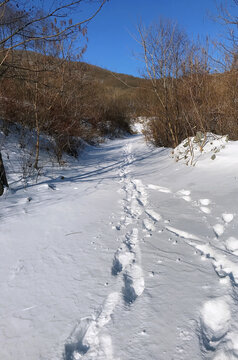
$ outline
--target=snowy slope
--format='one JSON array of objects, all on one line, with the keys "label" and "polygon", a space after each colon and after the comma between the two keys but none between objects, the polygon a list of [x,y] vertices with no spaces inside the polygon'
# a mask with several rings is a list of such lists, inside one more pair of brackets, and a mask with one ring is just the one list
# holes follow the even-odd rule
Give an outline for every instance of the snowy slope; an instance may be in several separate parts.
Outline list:
[{"label": "snowy slope", "polygon": [[[93,360],[161,360],[238,359],[238,306],[237,299],[238,269],[237,200],[238,176],[238,143],[229,142],[213,161],[207,157],[198,162],[196,167],[188,167],[172,160],[169,149],[154,149],[145,144],[142,136],[137,135],[107,143],[98,148],[93,148],[70,167],[54,168],[25,189],[20,182],[15,183],[17,176],[11,172],[9,181],[14,191],[6,192],[0,200],[1,206],[0,240],[1,244],[0,263],[1,290],[0,305],[0,360],[74,360],[78,359]],[[6,160],[8,148],[2,153]]]}]

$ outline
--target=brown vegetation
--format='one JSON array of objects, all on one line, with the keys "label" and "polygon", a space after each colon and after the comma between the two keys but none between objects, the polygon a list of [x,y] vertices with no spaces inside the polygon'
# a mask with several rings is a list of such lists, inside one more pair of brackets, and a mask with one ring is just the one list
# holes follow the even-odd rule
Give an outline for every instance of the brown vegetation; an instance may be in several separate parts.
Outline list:
[{"label": "brown vegetation", "polygon": [[[122,99],[122,92],[121,88],[115,91],[111,79],[104,79],[109,72],[101,70],[101,73],[94,67],[81,63],[72,59],[72,55],[75,51],[74,42],[80,40],[81,46],[75,59],[80,59],[86,49],[87,41],[87,23],[95,17],[105,4],[106,0],[90,1],[95,4],[95,11],[91,14],[87,15],[80,21],[75,23],[68,17],[71,13],[81,9],[82,0],[62,0],[57,6],[54,1],[43,9],[36,8],[34,3],[30,0],[28,5],[23,1],[15,4],[14,0],[7,0],[0,3],[0,115],[4,122],[4,130],[6,134],[10,123],[20,124],[24,133],[26,129],[34,133],[35,145],[35,153],[31,166],[37,170],[39,169],[41,134],[49,135],[52,140],[58,161],[60,162],[64,151],[76,157],[80,138],[89,142],[98,142],[104,136],[116,136],[125,131],[130,131],[128,120],[127,102]],[[94,75],[104,73],[103,77]]]},{"label": "brown vegetation", "polygon": [[[129,103],[124,95],[124,91],[121,86],[117,89],[111,85],[109,79],[109,85],[100,78],[92,75],[89,70],[85,71],[85,65],[79,62],[51,57],[30,52],[13,53],[12,55],[18,58],[17,65],[14,69],[1,79],[0,96],[1,116],[5,121],[19,123],[29,129],[37,130],[38,138],[43,133],[51,136],[55,139],[57,156],[60,160],[63,151],[76,155],[76,151],[73,145],[75,137],[79,137],[90,143],[99,141],[104,136],[116,136],[130,131],[129,122]],[[39,143],[36,143],[36,160],[34,165],[37,169],[39,154]]]},{"label": "brown vegetation", "polygon": [[238,140],[238,69],[235,65],[237,54],[237,40],[232,44],[232,48],[227,49],[223,46],[216,51],[222,50],[224,61],[219,60],[219,64],[225,65],[220,73],[211,71],[211,59],[208,54],[207,48],[198,44],[192,44],[183,31],[178,28],[177,24],[169,21],[160,20],[160,22],[148,28],[144,28],[142,25],[138,26],[139,40],[143,50],[143,54],[146,71],[145,76],[149,82],[148,88],[140,91],[140,103],[145,105],[141,113],[151,119],[147,122],[145,132],[146,138],[157,146],[166,146],[175,147],[187,137],[193,136],[199,131],[204,132],[214,132],[218,134],[228,134],[231,139]]}]

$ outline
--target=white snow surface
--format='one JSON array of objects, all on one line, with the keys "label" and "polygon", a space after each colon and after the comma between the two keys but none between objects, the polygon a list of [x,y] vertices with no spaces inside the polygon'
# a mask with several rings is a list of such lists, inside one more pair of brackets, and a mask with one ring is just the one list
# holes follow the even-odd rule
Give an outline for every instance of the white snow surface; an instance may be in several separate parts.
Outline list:
[{"label": "white snow surface", "polygon": [[46,164],[46,155],[40,153],[46,165],[37,181],[29,181],[27,186],[21,179],[21,167],[19,163],[19,150],[12,137],[7,137],[1,150],[8,176],[10,187],[0,199],[1,208],[0,237],[0,359],[5,360],[169,360],[238,359],[238,224],[237,215],[238,159],[238,142],[230,142],[217,154],[214,161],[204,155],[193,168],[171,159],[170,149],[148,147],[140,134],[120,139],[107,142],[99,147],[88,147],[77,160],[68,158],[64,167]]},{"label": "white snow surface", "polygon": [[205,335],[210,339],[219,339],[224,336],[228,329],[231,315],[227,301],[221,298],[213,299],[206,302],[202,308],[201,317],[204,328],[207,334]]}]

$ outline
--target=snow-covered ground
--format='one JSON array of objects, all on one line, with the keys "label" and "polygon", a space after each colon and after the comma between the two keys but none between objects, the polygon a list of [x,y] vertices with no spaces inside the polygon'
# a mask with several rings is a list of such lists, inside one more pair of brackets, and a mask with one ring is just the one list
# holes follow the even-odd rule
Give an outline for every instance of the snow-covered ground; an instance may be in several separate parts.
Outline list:
[{"label": "snow-covered ground", "polygon": [[237,196],[238,186],[238,142],[229,142],[214,160],[204,156],[193,168],[177,163],[171,158],[169,149],[155,149],[146,145],[141,134],[127,138],[111,141],[97,148],[91,148],[70,166],[62,168],[53,167],[35,182],[25,188],[12,169],[17,163],[17,151],[13,144],[5,146],[2,151],[12,191],[7,191],[0,200],[1,206],[0,241],[0,360],[77,360],[159,360],[238,359],[238,210]]}]

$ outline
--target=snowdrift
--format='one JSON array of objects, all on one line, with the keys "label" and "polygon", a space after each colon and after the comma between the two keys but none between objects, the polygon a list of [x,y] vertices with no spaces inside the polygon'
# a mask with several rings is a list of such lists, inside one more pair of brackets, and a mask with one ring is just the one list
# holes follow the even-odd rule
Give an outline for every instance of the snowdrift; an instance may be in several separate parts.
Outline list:
[{"label": "snowdrift", "polygon": [[202,132],[197,132],[196,136],[187,138],[179,145],[172,151],[172,155],[178,163],[179,161],[187,165],[193,166],[200,160],[208,159],[215,160],[218,153],[224,149],[228,142],[228,136],[221,136],[210,133],[203,134]]}]

